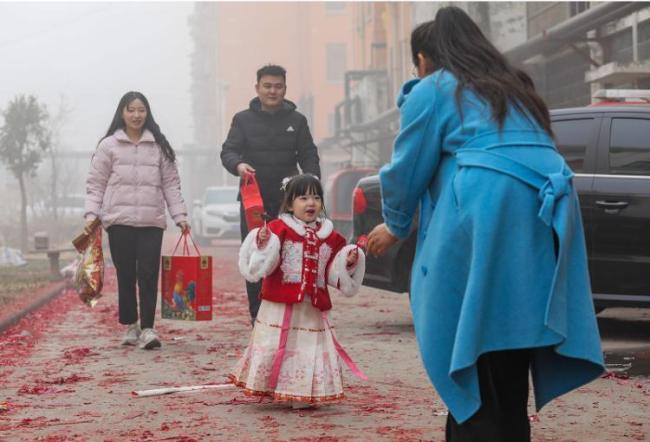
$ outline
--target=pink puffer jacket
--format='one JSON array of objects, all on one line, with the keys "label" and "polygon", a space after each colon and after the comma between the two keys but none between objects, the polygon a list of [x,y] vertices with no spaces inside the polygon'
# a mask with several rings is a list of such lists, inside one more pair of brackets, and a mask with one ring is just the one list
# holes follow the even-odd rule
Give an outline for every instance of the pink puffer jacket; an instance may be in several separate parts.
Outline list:
[{"label": "pink puffer jacket", "polygon": [[166,228],[165,203],[175,224],[187,220],[187,211],[181,192],[179,175],[175,164],[166,159],[150,131],[145,130],[140,141],[137,145],[131,142],[123,130],[118,130],[112,135],[102,140],[93,156],[86,185],[85,217],[87,221],[100,217],[105,229],[113,225],[125,225],[137,227],[155,227]]}]

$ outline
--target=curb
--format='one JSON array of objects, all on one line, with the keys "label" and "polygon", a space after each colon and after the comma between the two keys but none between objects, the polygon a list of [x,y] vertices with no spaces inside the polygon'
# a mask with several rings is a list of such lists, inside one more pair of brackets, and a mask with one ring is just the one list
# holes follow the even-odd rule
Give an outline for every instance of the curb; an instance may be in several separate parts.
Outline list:
[{"label": "curb", "polygon": [[66,281],[61,281],[54,284],[53,288],[43,296],[27,306],[23,309],[6,318],[0,319],[0,333],[3,332],[27,315],[31,313],[52,300],[61,294],[62,294],[66,286]]}]

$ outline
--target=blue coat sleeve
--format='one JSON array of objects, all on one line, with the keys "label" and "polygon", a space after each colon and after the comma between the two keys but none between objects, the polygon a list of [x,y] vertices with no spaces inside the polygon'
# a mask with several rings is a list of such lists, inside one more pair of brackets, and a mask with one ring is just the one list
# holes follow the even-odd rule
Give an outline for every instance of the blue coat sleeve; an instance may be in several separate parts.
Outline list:
[{"label": "blue coat sleeve", "polygon": [[408,236],[415,211],[419,201],[431,182],[436,171],[441,153],[440,129],[437,125],[434,111],[436,98],[433,83],[424,84],[420,81],[403,100],[400,110],[400,131],[395,141],[391,162],[382,168],[379,175],[382,195],[382,212],[384,221],[391,232],[403,240]]}]

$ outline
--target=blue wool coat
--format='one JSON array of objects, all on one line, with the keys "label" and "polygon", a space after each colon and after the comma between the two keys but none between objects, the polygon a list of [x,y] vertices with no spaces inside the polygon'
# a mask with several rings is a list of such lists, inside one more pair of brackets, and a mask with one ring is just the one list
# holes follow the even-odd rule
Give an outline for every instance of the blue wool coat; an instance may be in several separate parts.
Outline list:
[{"label": "blue wool coat", "polygon": [[457,105],[455,94],[457,81],[451,73],[440,70],[431,75],[405,83],[398,99],[401,114],[400,131],[395,143],[392,161],[380,171],[384,219],[389,229],[400,238],[407,238],[414,213],[420,203],[420,218],[411,282],[411,304],[417,340],[426,370],[436,389],[456,420],[461,423],[473,415],[481,406],[476,363],[482,353],[501,350],[531,348],[531,371],[537,409],[551,400],[596,378],[605,370],[591,294],[579,203],[571,179],[573,174],[557,151],[552,140],[534,120],[512,106],[501,129],[491,115],[490,106],[470,90],[464,90]]}]

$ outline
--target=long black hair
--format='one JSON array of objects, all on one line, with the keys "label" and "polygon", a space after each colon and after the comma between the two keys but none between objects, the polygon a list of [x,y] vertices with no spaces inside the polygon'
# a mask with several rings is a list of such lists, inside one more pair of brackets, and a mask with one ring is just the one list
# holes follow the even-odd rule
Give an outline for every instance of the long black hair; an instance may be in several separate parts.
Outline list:
[{"label": "long black hair", "polygon": [[123,95],[119,102],[112,121],[105,136],[101,140],[114,134],[116,130],[125,128],[125,123],[122,115],[125,108],[134,100],[139,99],[145,106],[147,113],[143,128],[149,130],[153,135],[156,142],[161,148],[163,155],[170,161],[175,161],[175,153],[173,149],[165,136],[161,131],[159,125],[155,122],[148,100],[142,93],[135,91],[130,91]]},{"label": "long black hair", "polygon": [[284,190],[284,197],[279,212],[282,213],[291,213],[290,208],[295,198],[305,195],[316,195],[320,196],[322,204],[321,211],[321,216],[326,216],[324,204],[324,195],[323,188],[319,179],[315,176],[308,173],[292,176],[285,185]]},{"label": "long black hair", "polygon": [[435,70],[444,69],[454,75],[459,82],[455,93],[456,101],[459,107],[462,89],[468,87],[490,104],[493,117],[502,128],[508,111],[508,105],[512,104],[516,109],[522,112],[527,111],[548,134],[552,136],[550,117],[547,106],[535,90],[533,81],[526,73],[513,67],[508,61],[485,36],[475,22],[460,8],[453,6],[440,8],[433,21],[425,22],[414,29],[411,35],[411,47],[413,62],[417,67],[419,63],[418,54],[421,53],[430,59]]}]

